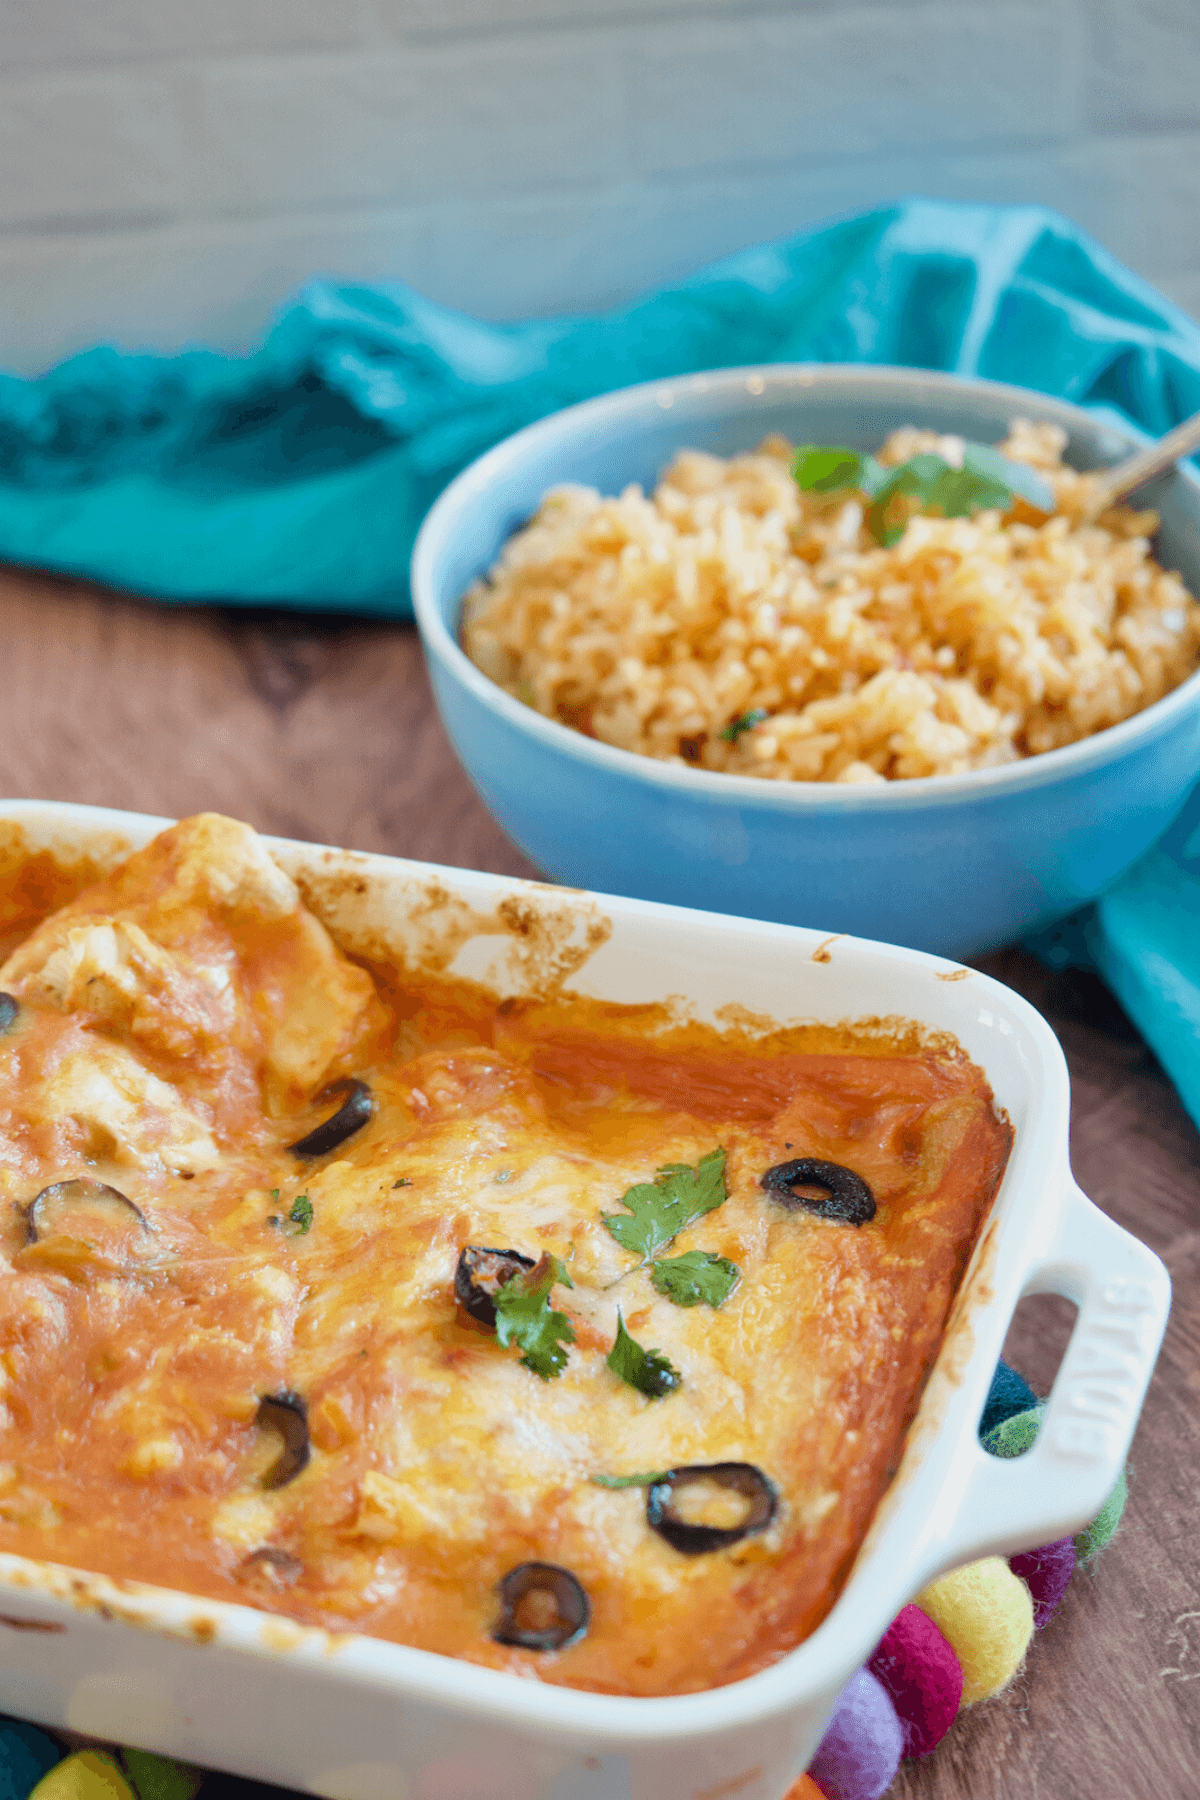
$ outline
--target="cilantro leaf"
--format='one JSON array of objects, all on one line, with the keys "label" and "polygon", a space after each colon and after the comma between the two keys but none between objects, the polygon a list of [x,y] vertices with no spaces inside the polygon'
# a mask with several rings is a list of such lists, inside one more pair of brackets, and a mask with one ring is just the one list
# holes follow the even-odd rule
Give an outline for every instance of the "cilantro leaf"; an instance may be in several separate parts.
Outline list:
[{"label": "cilantro leaf", "polygon": [[295,1235],[306,1235],[311,1228],[314,1215],[312,1203],[306,1193],[297,1196],[288,1215],[289,1222],[296,1227]]},{"label": "cilantro leaf", "polygon": [[616,1339],[607,1360],[608,1367],[629,1385],[651,1398],[664,1397],[680,1386],[682,1377],[665,1356],[656,1350],[646,1350],[629,1335],[618,1309]]},{"label": "cilantro leaf", "polygon": [[757,708],[748,711],[732,720],[719,734],[722,739],[732,744],[743,734],[764,721],[768,716],[765,709]]},{"label": "cilantro leaf", "polygon": [[1041,476],[1027,466],[1013,462],[989,445],[966,443],[960,468],[954,468],[936,452],[921,452],[891,469],[868,456],[844,447],[800,446],[793,459],[792,474],[803,490],[820,493],[856,488],[872,502],[867,514],[867,527],[880,544],[889,548],[903,535],[907,514],[898,514],[894,504],[900,496],[915,500],[917,510],[932,511],[946,518],[966,517],[985,509],[1009,510],[1018,495],[1043,512],[1054,512],[1056,503],[1053,491]]},{"label": "cilantro leaf", "polygon": [[567,1361],[565,1345],[575,1341],[574,1328],[566,1315],[550,1308],[549,1293],[555,1284],[574,1286],[562,1262],[554,1256],[544,1255],[536,1266],[520,1273],[499,1287],[493,1297],[498,1341],[504,1346],[514,1344],[522,1350],[521,1363],[544,1380],[559,1377]]},{"label": "cilantro leaf", "polygon": [[928,486],[924,498],[926,507],[939,512],[946,518],[969,516],[976,511],[992,508],[1006,510],[1012,505],[1013,495],[1008,485],[989,476],[975,473],[965,466],[956,470],[948,465]]},{"label": "cilantro leaf", "polygon": [[634,1185],[620,1199],[628,1214],[602,1215],[602,1222],[621,1247],[646,1259],[655,1255],[686,1225],[720,1206],[728,1196],[724,1176],[726,1153],[722,1146],[702,1157],[695,1168],[685,1164],[669,1164],[658,1169],[654,1182]]},{"label": "cilantro leaf", "polygon": [[949,471],[949,466],[941,456],[931,452],[918,454],[886,472],[885,478],[875,492],[866,522],[872,534],[881,545],[889,547],[903,535],[905,520],[889,519],[889,509],[896,498],[903,495],[913,497],[920,506],[925,504],[928,492],[941,474]]},{"label": "cilantro leaf", "polygon": [[674,1258],[653,1261],[650,1267],[651,1281],[656,1290],[677,1305],[689,1308],[703,1302],[716,1309],[727,1298],[740,1278],[740,1271],[733,1262],[716,1254],[700,1250],[693,1250]]},{"label": "cilantro leaf", "polygon": [[803,492],[828,493],[846,489],[857,489],[870,495],[884,478],[886,473],[874,457],[847,447],[826,447],[803,445],[796,448],[792,464],[792,475]]},{"label": "cilantro leaf", "polygon": [[1008,489],[1011,495],[1019,496],[1039,510],[1049,513],[1054,512],[1057,504],[1054,492],[1047,481],[1028,465],[1010,460],[991,446],[969,442],[964,448],[963,463],[964,470],[993,480]]},{"label": "cilantro leaf", "polygon": [[589,1479],[590,1483],[607,1489],[614,1490],[651,1486],[666,1478],[670,1471],[661,1470],[620,1476],[592,1475]]}]

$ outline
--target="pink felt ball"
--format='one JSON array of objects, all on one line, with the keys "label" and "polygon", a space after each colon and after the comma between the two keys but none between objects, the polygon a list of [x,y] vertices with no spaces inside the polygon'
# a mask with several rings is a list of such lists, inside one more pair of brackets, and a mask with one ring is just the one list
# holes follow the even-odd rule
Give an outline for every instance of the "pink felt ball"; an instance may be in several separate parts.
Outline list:
[{"label": "pink felt ball", "polygon": [[1063,1599],[1075,1566],[1076,1554],[1073,1538],[1065,1538],[1033,1551],[1021,1553],[1009,1559],[1012,1572],[1027,1583],[1033,1600],[1035,1629],[1043,1629],[1055,1615]]},{"label": "pink felt ball", "polygon": [[889,1693],[901,1722],[904,1757],[922,1757],[934,1749],[949,1728],[960,1707],[963,1688],[963,1672],[953,1649],[939,1628],[918,1606],[909,1604],[898,1614],[867,1665]]},{"label": "pink felt ball", "polygon": [[828,1800],[880,1800],[897,1773],[902,1749],[902,1728],[887,1692],[872,1674],[862,1668],[848,1682],[825,1735],[807,1772]]}]

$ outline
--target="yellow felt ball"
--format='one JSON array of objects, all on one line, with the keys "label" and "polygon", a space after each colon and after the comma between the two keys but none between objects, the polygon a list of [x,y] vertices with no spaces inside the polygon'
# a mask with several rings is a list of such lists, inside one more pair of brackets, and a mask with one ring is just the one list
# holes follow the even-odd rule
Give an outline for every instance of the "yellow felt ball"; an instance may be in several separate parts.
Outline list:
[{"label": "yellow felt ball", "polygon": [[89,1749],[74,1753],[51,1769],[33,1789],[28,1800],[135,1800],[132,1787],[113,1757],[102,1751]]},{"label": "yellow felt ball", "polygon": [[1008,1684],[1021,1665],[1034,1629],[1032,1600],[1028,1587],[1000,1557],[989,1557],[952,1571],[927,1586],[916,1597],[916,1604],[932,1619],[951,1645],[961,1665],[964,1678],[962,1703],[967,1706],[996,1694]]}]

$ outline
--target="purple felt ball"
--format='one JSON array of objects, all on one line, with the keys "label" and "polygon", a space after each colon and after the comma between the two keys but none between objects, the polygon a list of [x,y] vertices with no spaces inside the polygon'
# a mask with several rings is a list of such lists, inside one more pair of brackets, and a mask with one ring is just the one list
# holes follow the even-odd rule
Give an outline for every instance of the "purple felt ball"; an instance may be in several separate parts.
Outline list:
[{"label": "purple felt ball", "polygon": [[917,1606],[906,1606],[894,1619],[867,1666],[889,1692],[904,1734],[903,1756],[928,1756],[949,1730],[962,1703],[963,1675],[957,1656],[932,1619]]},{"label": "purple felt ball", "polygon": [[1035,1629],[1043,1629],[1053,1617],[1061,1604],[1075,1566],[1076,1554],[1073,1539],[1068,1537],[1033,1551],[1018,1554],[1009,1559],[1012,1572],[1027,1583],[1033,1600]]},{"label": "purple felt ball", "polygon": [[872,1674],[862,1668],[848,1682],[825,1735],[807,1772],[829,1800],[880,1800],[898,1771],[903,1739],[900,1723],[886,1690]]}]

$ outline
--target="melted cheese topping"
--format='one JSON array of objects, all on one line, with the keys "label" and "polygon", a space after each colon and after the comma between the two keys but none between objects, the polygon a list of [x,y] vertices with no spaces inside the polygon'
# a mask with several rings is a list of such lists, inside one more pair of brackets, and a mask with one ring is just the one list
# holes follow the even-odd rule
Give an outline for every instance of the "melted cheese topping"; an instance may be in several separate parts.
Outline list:
[{"label": "melted cheese topping", "polygon": [[[834,1050],[793,1031],[755,1039],[693,1026],[670,1031],[646,1009],[504,1001],[464,984],[361,969],[343,956],[247,827],[206,815],[177,827],[42,923],[0,971],[21,1009],[0,1047],[0,1549],[253,1604],[336,1629],[355,1629],[571,1685],[639,1695],[703,1689],[755,1671],[800,1641],[831,1607],[890,1475],[1011,1142],[980,1072],[959,1055],[911,1054],[848,1034]],[[727,1151],[728,1199],[680,1233],[666,1255],[699,1248],[732,1260],[741,1279],[720,1308],[674,1306],[602,1224],[630,1187],[721,1146]],[[465,1244],[560,1256],[575,1286],[552,1291],[576,1332],[561,1378],[543,1381],[454,1304],[454,1267]],[[714,1553],[684,1556],[647,1525],[645,1489],[606,1490],[589,1479],[725,1461],[755,1464],[780,1495],[771,1528]],[[528,1560],[569,1568],[592,1604],[588,1634],[558,1653],[497,1644],[497,1582]],[[875,1193],[877,1217],[859,1229],[778,1205],[759,1185],[766,1168],[805,1154],[853,1168]],[[81,1175],[110,1184],[135,1203],[147,1224],[118,1204],[29,1243],[28,1204],[45,1185]],[[371,1084],[375,1116],[339,1149],[307,1162],[287,1149],[337,1106],[316,1098],[327,1081],[352,1072]],[[281,1443],[256,1417],[261,1397],[288,1392],[306,1402],[312,1455],[295,1480],[267,1486]],[[683,1380],[668,1398],[648,1399],[607,1368],[619,1309],[638,1343],[665,1352]],[[299,1195],[312,1207],[309,1230],[288,1222]]]}]

